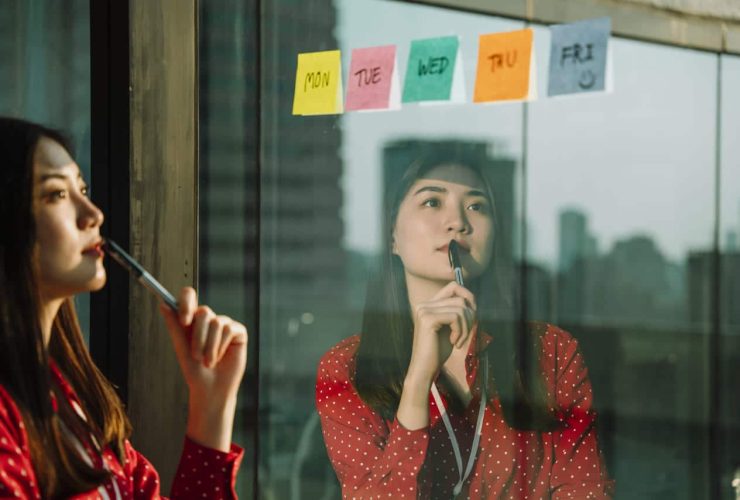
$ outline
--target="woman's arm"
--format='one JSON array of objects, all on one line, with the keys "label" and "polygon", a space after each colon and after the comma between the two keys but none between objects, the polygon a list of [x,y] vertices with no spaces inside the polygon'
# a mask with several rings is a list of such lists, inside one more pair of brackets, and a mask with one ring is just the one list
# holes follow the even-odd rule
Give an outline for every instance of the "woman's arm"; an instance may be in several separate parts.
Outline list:
[{"label": "woman's arm", "polygon": [[192,288],[186,287],[182,291],[178,300],[179,310],[176,314],[163,304],[159,307],[165,319],[182,372],[189,389],[189,394],[187,435],[194,441],[204,446],[224,452],[230,452],[233,424],[238,390],[246,365],[247,330],[243,325],[225,316],[216,315],[209,307],[198,305],[196,293]]},{"label": "woman's arm", "polygon": [[22,428],[22,418],[10,395],[0,386],[0,498],[14,497],[19,498],[40,498],[40,493],[29,451],[26,435]]},{"label": "woman's arm", "polygon": [[[171,499],[207,498],[211,500],[229,500],[237,498],[235,488],[238,468],[243,455],[242,449],[234,445],[229,453],[224,453],[214,449],[201,446],[186,437],[180,461],[171,488]],[[127,440],[126,444],[126,467],[124,473],[131,481],[131,486],[136,498],[165,499],[160,494],[160,479],[158,473],[149,461],[131,446]]]},{"label": "woman's arm", "polygon": [[404,382],[396,418],[408,429],[419,429],[429,425],[429,392],[432,384],[438,373],[455,348],[461,348],[466,345],[473,326],[475,314],[475,298],[471,292],[455,282],[451,282],[443,288],[430,300],[414,306],[414,327],[411,359]]},{"label": "woman's arm", "polygon": [[561,330],[547,349],[555,352],[558,363],[556,390],[556,400],[562,427],[555,437],[555,457],[551,477],[551,494],[553,499],[579,498],[610,499],[614,493],[614,482],[609,477],[604,465],[598,443],[596,424],[596,413],[592,407],[593,398],[591,385],[583,358],[578,348],[577,341]]},{"label": "woman's arm", "polygon": [[425,459],[429,439],[427,427],[411,430],[405,428],[397,419],[389,425],[360,399],[350,381],[351,349],[346,340],[328,352],[319,363],[316,386],[316,402],[328,455],[339,480],[344,498],[417,498],[419,494],[419,476]]}]

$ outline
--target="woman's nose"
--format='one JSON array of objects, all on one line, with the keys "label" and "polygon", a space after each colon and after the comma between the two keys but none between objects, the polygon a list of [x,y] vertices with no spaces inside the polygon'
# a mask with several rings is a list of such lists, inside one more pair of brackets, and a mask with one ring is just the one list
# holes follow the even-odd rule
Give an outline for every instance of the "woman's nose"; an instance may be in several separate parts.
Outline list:
[{"label": "woman's nose", "polygon": [[468,230],[469,226],[464,209],[461,207],[450,207],[447,214],[446,226],[447,232],[464,232]]},{"label": "woman's nose", "polygon": [[104,220],[104,216],[101,210],[88,198],[84,196],[80,198],[80,202],[78,210],[78,225],[82,230],[90,227],[98,227],[102,225]]}]

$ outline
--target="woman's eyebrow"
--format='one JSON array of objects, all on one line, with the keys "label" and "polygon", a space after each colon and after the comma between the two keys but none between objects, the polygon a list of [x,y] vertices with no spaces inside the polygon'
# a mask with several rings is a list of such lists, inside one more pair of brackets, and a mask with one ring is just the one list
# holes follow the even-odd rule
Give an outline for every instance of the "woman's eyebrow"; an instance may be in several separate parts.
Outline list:
[{"label": "woman's eyebrow", "polygon": [[487,198],[488,197],[486,193],[480,190],[471,190],[466,193],[469,196],[476,196],[483,197]]},{"label": "woman's eyebrow", "polygon": [[413,194],[415,195],[428,191],[439,193],[446,193],[447,191],[445,188],[437,186],[424,186],[420,188]]},{"label": "woman's eyebrow", "polygon": [[39,178],[40,182],[43,182],[50,179],[58,179],[65,180],[65,181],[69,179],[69,176],[65,174],[57,173],[49,173],[47,174],[42,174]]},{"label": "woman's eyebrow", "polygon": [[[50,179],[58,179],[66,181],[70,179],[70,175],[64,173],[54,172],[48,172],[50,173],[41,174],[39,178],[40,183]],[[84,181],[82,174],[78,169],[77,174],[77,180],[85,182]]]}]

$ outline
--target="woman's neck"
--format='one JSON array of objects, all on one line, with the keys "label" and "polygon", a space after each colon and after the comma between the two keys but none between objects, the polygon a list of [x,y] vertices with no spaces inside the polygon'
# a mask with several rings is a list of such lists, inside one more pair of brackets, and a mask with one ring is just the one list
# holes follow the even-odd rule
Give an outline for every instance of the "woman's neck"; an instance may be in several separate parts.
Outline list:
[{"label": "woman's neck", "polygon": [[53,324],[54,320],[58,313],[61,306],[65,299],[42,299],[40,302],[40,313],[39,315],[40,325],[44,346],[48,348]]},{"label": "woman's neck", "polygon": [[422,278],[406,273],[405,277],[406,281],[407,293],[410,306],[412,311],[413,311],[418,304],[431,300],[447,283]]}]

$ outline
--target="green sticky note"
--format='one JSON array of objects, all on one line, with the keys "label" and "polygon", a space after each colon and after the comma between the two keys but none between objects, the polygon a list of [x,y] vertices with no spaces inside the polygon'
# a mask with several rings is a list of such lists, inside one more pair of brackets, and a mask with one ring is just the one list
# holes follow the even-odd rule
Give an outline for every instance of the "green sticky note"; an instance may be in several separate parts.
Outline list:
[{"label": "green sticky note", "polygon": [[417,40],[411,41],[408,63],[405,77],[402,101],[406,103],[410,102],[450,100],[453,78],[459,44],[458,36],[449,36],[437,38]]}]

